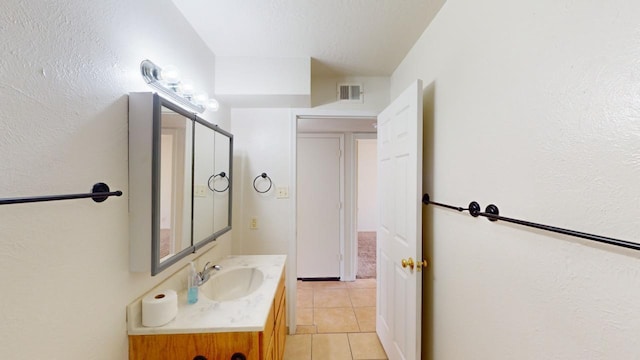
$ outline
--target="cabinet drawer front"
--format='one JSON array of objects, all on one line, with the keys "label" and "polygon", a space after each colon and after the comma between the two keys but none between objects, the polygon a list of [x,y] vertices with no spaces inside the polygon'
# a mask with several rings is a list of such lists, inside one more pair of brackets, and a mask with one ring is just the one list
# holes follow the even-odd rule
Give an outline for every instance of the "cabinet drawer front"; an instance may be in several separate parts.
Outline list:
[{"label": "cabinet drawer front", "polygon": [[159,360],[192,359],[198,355],[211,359],[230,359],[232,354],[239,352],[244,354],[248,360],[255,360],[259,358],[258,332],[238,332],[236,333],[209,333],[187,334],[129,336],[129,360],[145,360],[150,359]]}]

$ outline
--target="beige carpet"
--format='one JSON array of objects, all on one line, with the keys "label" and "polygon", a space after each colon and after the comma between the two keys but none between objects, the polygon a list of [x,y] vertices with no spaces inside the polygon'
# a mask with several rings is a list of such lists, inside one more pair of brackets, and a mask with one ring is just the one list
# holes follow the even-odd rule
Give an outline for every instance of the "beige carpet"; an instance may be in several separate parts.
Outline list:
[{"label": "beige carpet", "polygon": [[358,267],[356,277],[358,279],[376,278],[376,232],[358,232]]}]

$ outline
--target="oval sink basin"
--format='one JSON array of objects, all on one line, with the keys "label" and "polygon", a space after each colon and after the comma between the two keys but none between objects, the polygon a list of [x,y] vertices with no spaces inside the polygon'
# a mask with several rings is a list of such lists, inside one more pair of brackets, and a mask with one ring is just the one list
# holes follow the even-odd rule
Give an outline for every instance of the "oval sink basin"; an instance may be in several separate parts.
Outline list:
[{"label": "oval sink basin", "polygon": [[209,299],[217,301],[229,301],[238,299],[249,295],[259,288],[262,284],[264,279],[264,274],[259,269],[253,268],[234,268],[226,270],[224,269],[217,273],[212,273],[211,278],[204,284],[200,288],[200,292]]}]

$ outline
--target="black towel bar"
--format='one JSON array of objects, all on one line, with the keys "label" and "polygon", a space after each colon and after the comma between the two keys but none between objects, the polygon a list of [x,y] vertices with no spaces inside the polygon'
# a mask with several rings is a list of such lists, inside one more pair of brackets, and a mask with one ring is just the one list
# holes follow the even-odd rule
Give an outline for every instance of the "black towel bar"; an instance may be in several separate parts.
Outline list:
[{"label": "black towel bar", "polygon": [[123,191],[117,191],[111,192],[107,184],[103,183],[97,183],[93,185],[91,193],[72,194],[30,197],[21,197],[0,199],[0,205],[14,204],[38,202],[64,200],[86,198],[92,198],[93,201],[98,202],[102,202],[111,196],[121,196]]},{"label": "black towel bar", "polygon": [[581,238],[636,250],[640,250],[640,243],[632,242],[593,234],[547,225],[501,216],[499,214],[499,210],[497,206],[493,204],[488,205],[483,213],[479,204],[474,201],[470,203],[468,208],[465,208],[434,202],[430,200],[429,194],[424,194],[421,201],[426,205],[432,205],[439,206],[459,211],[468,211],[474,217],[482,216],[487,218],[491,221],[503,221],[529,227]]}]

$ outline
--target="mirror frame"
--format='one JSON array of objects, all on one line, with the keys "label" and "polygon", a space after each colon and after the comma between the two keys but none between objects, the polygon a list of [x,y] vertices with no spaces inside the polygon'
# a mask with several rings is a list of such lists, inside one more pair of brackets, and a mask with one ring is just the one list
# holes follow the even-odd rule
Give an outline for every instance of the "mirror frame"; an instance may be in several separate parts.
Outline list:
[{"label": "mirror frame", "polygon": [[[150,270],[153,277],[231,230],[232,215],[233,143],[232,134],[188,111],[155,93],[129,93],[129,200],[130,272],[145,272]],[[160,202],[161,198],[160,179],[162,120],[162,110],[163,106],[188,120],[192,120],[191,135],[193,140],[191,144],[191,201],[190,216],[185,221],[185,225],[191,229],[190,233],[189,246],[160,262]],[[229,139],[228,178],[229,182],[226,226],[218,230],[194,244],[193,230],[194,208],[193,204],[194,188],[195,129],[196,122],[211,130],[213,139],[218,133]]]}]

